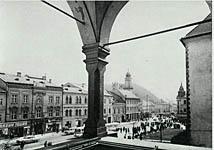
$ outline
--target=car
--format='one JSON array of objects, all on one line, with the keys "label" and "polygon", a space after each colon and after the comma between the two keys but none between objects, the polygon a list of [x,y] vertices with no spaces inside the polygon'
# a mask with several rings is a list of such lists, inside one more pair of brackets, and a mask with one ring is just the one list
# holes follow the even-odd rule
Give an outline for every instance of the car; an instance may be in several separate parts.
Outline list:
[{"label": "car", "polygon": [[77,127],[75,130],[74,136],[76,137],[80,137],[83,136],[84,130],[84,126],[80,127]]},{"label": "car", "polygon": [[75,128],[71,128],[67,130],[65,130],[63,135],[73,135],[75,132]]},{"label": "car", "polygon": [[19,138],[15,141],[18,143],[24,142],[24,144],[26,144],[35,143],[39,141],[39,139],[34,136],[26,136],[24,137]]}]

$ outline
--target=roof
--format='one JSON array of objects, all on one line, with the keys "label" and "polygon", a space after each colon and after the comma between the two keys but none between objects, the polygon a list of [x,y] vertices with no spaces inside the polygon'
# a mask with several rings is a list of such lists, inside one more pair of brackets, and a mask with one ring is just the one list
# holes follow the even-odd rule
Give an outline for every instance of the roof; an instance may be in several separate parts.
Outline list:
[{"label": "roof", "polygon": [[125,98],[128,98],[141,99],[138,97],[130,90],[118,89],[119,91]]},{"label": "roof", "polygon": [[[71,83],[69,82],[63,85],[66,87],[63,89],[68,88],[68,90],[64,90],[64,92],[80,93],[81,93],[83,92],[79,92],[79,90],[82,91],[80,90],[85,91],[82,93],[86,94],[88,94],[88,86],[85,84]],[[104,89],[104,96],[113,96],[107,92],[108,91]]]},{"label": "roof", "polygon": [[113,101],[115,101],[112,103],[125,103],[125,100],[119,95],[118,95],[115,93],[111,91],[109,91],[113,97]]},{"label": "roof", "polygon": [[33,77],[26,75],[22,76],[18,76],[14,74],[12,74],[0,73],[0,78],[5,82],[10,83],[25,84],[32,85],[40,87],[47,87],[45,86],[54,87],[60,87],[60,86],[48,81],[41,78]]},{"label": "roof", "polygon": [[80,94],[87,94],[89,93],[85,90],[81,88],[77,87],[63,87],[63,91],[66,92]]},{"label": "roof", "polygon": [[[212,31],[212,22],[211,21],[209,22],[200,24],[189,32],[184,38],[186,38],[202,34],[208,33]],[[210,14],[203,20],[212,19],[212,15]]]}]

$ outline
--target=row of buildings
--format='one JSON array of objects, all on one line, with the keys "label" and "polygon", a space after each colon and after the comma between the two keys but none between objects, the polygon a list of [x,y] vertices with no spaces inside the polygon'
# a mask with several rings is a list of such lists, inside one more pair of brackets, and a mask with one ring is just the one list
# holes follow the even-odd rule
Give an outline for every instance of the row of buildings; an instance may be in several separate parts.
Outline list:
[{"label": "row of buildings", "polygon": [[[48,132],[56,132],[60,130],[64,127],[82,126],[87,119],[88,109],[88,87],[84,84],[78,85],[80,84],[67,83],[63,85],[57,85],[52,82],[51,79],[47,80],[45,75],[40,78],[27,75],[23,75],[18,71],[16,75],[12,74],[0,73],[0,134],[7,135],[22,136],[28,134],[42,134]],[[107,123],[116,122],[120,122],[136,120],[142,118],[142,113],[147,112],[154,112],[158,113],[165,112],[170,112],[169,104],[165,103],[161,103],[156,106],[147,100],[142,99],[134,94],[133,90],[131,74],[128,72],[125,78],[125,84],[120,84],[114,83],[111,90],[105,90],[104,95],[104,119]]]}]

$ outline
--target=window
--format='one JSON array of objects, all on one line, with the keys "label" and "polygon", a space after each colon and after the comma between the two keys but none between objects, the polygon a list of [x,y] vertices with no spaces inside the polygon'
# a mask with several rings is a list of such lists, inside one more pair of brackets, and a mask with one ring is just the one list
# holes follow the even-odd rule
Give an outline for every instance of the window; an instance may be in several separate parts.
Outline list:
[{"label": "window", "polygon": [[79,109],[79,116],[81,116],[81,109]]},{"label": "window", "polygon": [[69,112],[69,116],[72,116],[72,110],[70,108]]},{"label": "window", "polygon": [[12,96],[12,103],[17,103],[17,98],[18,96],[14,94]]},{"label": "window", "polygon": [[60,102],[60,97],[58,96],[56,96],[56,104],[59,104]]},{"label": "window", "polygon": [[17,110],[15,109],[14,108],[11,112],[11,119],[17,119]]},{"label": "window", "polygon": [[75,114],[77,117],[78,115],[78,109],[76,109]]},{"label": "window", "polygon": [[114,115],[116,112],[115,111],[115,107],[114,110]]},{"label": "window", "polygon": [[186,112],[186,108],[185,107],[183,111]]},{"label": "window", "polygon": [[28,103],[28,95],[24,95],[23,98],[24,99],[24,103]]},{"label": "window", "polygon": [[106,109],[104,109],[104,114],[106,114]]},{"label": "window", "polygon": [[41,97],[39,96],[38,96],[36,101],[37,103],[41,103],[42,101]]},{"label": "window", "polygon": [[0,105],[3,105],[3,100],[4,99],[0,98]]},{"label": "window", "polygon": [[111,109],[109,107],[109,114],[111,114]]},{"label": "window", "polygon": [[48,116],[51,117],[53,116],[53,109],[49,109],[48,112]]},{"label": "window", "polygon": [[85,104],[87,104],[87,97],[85,97]]},{"label": "window", "polygon": [[60,110],[58,108],[56,111],[56,116],[60,116]]},{"label": "window", "polygon": [[120,114],[120,108],[118,108],[118,114]]},{"label": "window", "polygon": [[78,96],[76,96],[76,104],[78,104]]},{"label": "window", "polygon": [[68,110],[65,111],[65,115],[67,118],[68,114]]},{"label": "window", "polygon": [[186,100],[184,100],[184,104],[186,104]]},{"label": "window", "polygon": [[70,95],[69,100],[69,104],[72,104],[72,97]]},{"label": "window", "polygon": [[87,115],[87,109],[84,110],[85,115]]},{"label": "window", "polygon": [[49,96],[49,103],[53,103],[53,96]]},{"label": "window", "polygon": [[81,101],[81,96],[79,96],[79,104],[83,103]]},{"label": "window", "polygon": [[38,117],[42,117],[42,113],[41,108],[40,108],[36,110],[36,116]]},{"label": "window", "polygon": [[103,101],[104,105],[106,103],[106,99],[104,97]]},{"label": "window", "polygon": [[68,104],[68,96],[66,96],[66,104]]},{"label": "window", "polygon": [[28,117],[28,110],[24,109],[26,110],[23,110],[23,119],[27,119]]}]

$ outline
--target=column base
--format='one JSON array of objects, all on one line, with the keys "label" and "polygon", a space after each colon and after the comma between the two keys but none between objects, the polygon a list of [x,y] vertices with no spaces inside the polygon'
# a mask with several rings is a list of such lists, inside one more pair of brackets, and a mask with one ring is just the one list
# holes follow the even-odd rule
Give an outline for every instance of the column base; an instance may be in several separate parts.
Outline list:
[{"label": "column base", "polygon": [[83,136],[85,138],[90,138],[99,137],[103,137],[107,135],[107,133],[104,120],[102,121],[100,121],[95,125],[94,126],[92,122],[87,120],[86,122],[84,131]]}]

